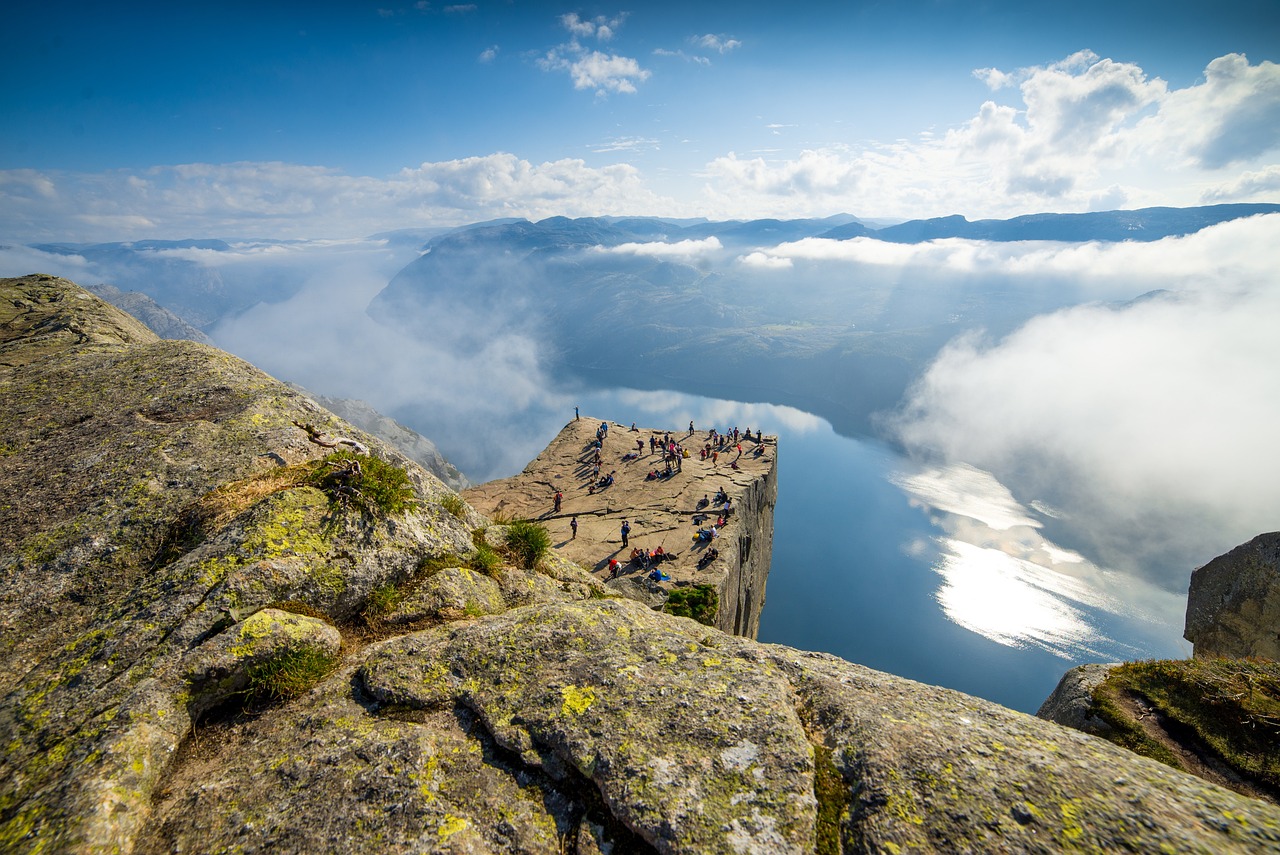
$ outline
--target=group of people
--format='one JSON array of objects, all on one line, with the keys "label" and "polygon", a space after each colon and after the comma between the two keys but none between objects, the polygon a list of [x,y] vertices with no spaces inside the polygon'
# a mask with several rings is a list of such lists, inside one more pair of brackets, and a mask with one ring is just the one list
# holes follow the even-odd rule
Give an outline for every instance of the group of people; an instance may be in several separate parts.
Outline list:
[{"label": "group of people", "polygon": [[[719,551],[713,544],[734,508],[725,490],[720,488],[712,501],[706,493],[697,503],[697,510],[711,512],[694,514],[693,523],[698,527],[694,542],[707,545],[697,560],[698,570],[704,569],[719,558]],[[742,441],[756,441],[755,456],[763,455],[763,431],[747,429],[744,433],[735,427],[723,434],[711,428],[698,456],[703,460],[710,458],[715,465],[720,454],[734,450],[738,453],[731,464],[735,470],[743,453]],[[665,480],[682,470],[682,461],[691,455],[680,442],[666,432],[660,439],[655,433],[647,439],[648,453],[661,455],[664,466],[649,468],[645,481]],[[595,432],[595,438],[588,446],[588,454],[579,459],[591,466],[591,481],[587,493],[594,494],[615,484],[617,469],[601,476],[603,445],[609,434],[609,423],[601,422]],[[661,581],[669,580],[670,576],[658,567],[663,561],[677,557],[660,546],[650,551],[638,546],[630,549],[627,562],[649,571],[649,577]],[[637,437],[635,451],[628,451],[621,459],[633,462],[646,454],[646,441]],[[608,560],[609,577],[614,578],[621,573],[624,565],[614,556]],[[623,519],[620,529],[622,549],[629,547],[630,523]],[[562,510],[563,494],[557,489],[553,501],[556,514]],[[572,539],[577,539],[578,521],[575,515],[571,520]],[[713,515],[717,518],[709,527],[701,525]],[[688,436],[693,437],[695,427],[690,421]],[[630,431],[639,432],[634,423]]]}]

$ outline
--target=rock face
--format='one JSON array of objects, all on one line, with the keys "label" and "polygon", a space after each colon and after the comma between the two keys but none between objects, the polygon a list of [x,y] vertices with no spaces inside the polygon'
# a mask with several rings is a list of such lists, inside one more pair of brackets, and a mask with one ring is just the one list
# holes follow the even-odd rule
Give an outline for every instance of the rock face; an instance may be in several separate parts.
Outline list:
[{"label": "rock face", "polygon": [[[594,442],[601,420],[584,417],[568,423],[541,454],[516,476],[491,482],[463,491],[464,496],[479,513],[541,520],[552,532],[562,553],[593,571],[601,580],[609,578],[609,558],[619,560],[623,580],[642,580],[647,571],[629,559],[631,548],[652,550],[659,546],[674,557],[660,564],[672,580],[660,584],[668,590],[708,584],[717,591],[719,607],[715,624],[724,632],[756,638],[771,560],[774,505],[777,499],[776,436],[742,441],[741,457],[732,444],[713,459],[701,459],[698,451],[710,440],[706,431],[633,430],[611,421],[601,452],[600,476],[594,475]],[[651,471],[666,472],[661,453],[651,451],[650,440],[670,437],[692,452],[669,478],[647,479]],[[712,543],[697,543],[694,534],[716,522],[719,513],[713,499],[723,489],[733,509]],[[598,478],[613,472],[616,481],[605,489],[594,489]],[[620,533],[623,520],[630,524],[629,546],[623,546]],[[558,489],[564,496],[561,511],[555,512],[552,501]],[[720,556],[711,562],[700,561],[712,547]],[[575,538],[569,524],[575,517],[580,525]],[[705,496],[710,503],[700,509],[698,505]]]},{"label": "rock face", "polygon": [[[586,852],[1155,851],[1252,852],[1280,849],[1280,810],[1132,755],[1103,741],[966,696],[885,675],[827,656],[759,643],[616,597],[573,561],[553,554],[532,570],[493,559],[512,532],[477,515],[428,473],[245,363],[198,344],[162,341],[61,279],[29,277],[0,284],[0,620],[0,852]],[[368,447],[365,456],[318,446],[295,421],[322,439],[347,438]]]},{"label": "rock face", "polygon": [[1263,534],[1219,557],[1193,572],[1190,587],[1184,637],[1193,643],[1195,656],[1239,658],[1252,657],[1280,660],[1280,532]]},{"label": "rock face", "polygon": [[86,290],[126,312],[141,321],[161,338],[186,340],[212,345],[212,341],[204,333],[161,305],[145,294],[137,291],[123,291],[109,284],[102,283],[97,285],[85,285]]},{"label": "rock face", "polygon": [[1069,669],[1035,715],[1039,717],[1086,733],[1101,735],[1108,733],[1112,728],[1094,713],[1093,690],[1105,680],[1115,665],[1090,663]]}]

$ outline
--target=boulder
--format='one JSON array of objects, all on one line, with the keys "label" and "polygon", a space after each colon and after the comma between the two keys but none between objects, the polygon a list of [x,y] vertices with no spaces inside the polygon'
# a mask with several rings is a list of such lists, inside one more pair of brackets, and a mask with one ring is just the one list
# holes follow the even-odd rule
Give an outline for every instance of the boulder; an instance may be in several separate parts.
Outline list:
[{"label": "boulder", "polygon": [[1184,637],[1193,643],[1195,656],[1239,658],[1252,657],[1280,660],[1280,532],[1263,534],[1219,557],[1193,572],[1189,591]]},{"label": "boulder", "polygon": [[1053,691],[1036,713],[1037,717],[1087,733],[1104,736],[1113,729],[1094,713],[1093,690],[1104,681],[1117,663],[1105,664],[1090,663],[1073,668],[1067,671]]}]

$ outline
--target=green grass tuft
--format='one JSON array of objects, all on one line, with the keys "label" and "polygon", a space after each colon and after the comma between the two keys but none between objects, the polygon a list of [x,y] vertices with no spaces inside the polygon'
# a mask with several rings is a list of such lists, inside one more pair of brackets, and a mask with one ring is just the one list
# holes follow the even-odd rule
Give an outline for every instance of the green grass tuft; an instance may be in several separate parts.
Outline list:
[{"label": "green grass tuft", "polygon": [[460,520],[465,518],[467,509],[467,504],[458,494],[451,493],[444,496],[440,502],[441,507],[447,512]]},{"label": "green grass tuft", "polygon": [[551,537],[545,527],[540,524],[525,520],[512,522],[508,527],[506,545],[514,560],[524,569],[533,569],[551,548]]},{"label": "green grass tuft", "polygon": [[710,585],[697,585],[690,588],[679,588],[671,591],[667,602],[663,607],[663,611],[669,614],[691,618],[706,625],[714,626],[718,612],[718,595],[715,587]]},{"label": "green grass tuft", "polygon": [[502,558],[494,549],[483,542],[477,545],[476,550],[467,561],[467,566],[476,571],[491,576],[502,566]]},{"label": "green grass tuft", "polygon": [[390,582],[372,589],[362,612],[363,617],[367,620],[377,620],[393,612],[404,599],[405,594],[396,584]]},{"label": "green grass tuft", "polygon": [[253,697],[266,700],[286,700],[303,694],[325,677],[336,666],[337,658],[313,647],[304,647],[249,667],[248,671],[249,685],[249,694]]}]

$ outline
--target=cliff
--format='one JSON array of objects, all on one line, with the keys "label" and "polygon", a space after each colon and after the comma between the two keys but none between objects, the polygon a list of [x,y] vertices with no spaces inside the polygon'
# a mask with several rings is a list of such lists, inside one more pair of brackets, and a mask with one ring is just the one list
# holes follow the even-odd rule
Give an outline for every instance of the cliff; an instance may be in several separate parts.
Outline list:
[{"label": "cliff", "polygon": [[7,852],[521,852],[1158,851],[1251,852],[1280,849],[1280,810],[1169,769],[1100,740],[960,694],[877,673],[830,656],[757,643],[611,595],[598,579],[555,551],[540,557],[521,548],[522,528],[492,524],[421,468],[238,359],[196,343],[160,341],[130,319],[62,280],[36,276],[0,281],[0,735],[0,850]]},{"label": "cliff", "polygon": [[[707,431],[635,429],[611,422],[600,449],[600,476],[594,475],[595,439],[602,421],[586,417],[570,421],[539,456],[518,475],[465,490],[462,494],[481,514],[536,519],[548,525],[563,555],[588,568],[602,581],[609,581],[609,559],[622,564],[614,589],[652,591],[659,603],[670,592],[710,585],[718,597],[714,625],[725,632],[756,638],[772,553],[773,512],[777,497],[776,436],[742,441],[743,453],[719,451],[717,459],[701,459],[698,450],[711,441]],[[630,560],[631,548],[653,550],[661,546],[670,557],[660,565],[672,581],[645,585],[646,569]],[[651,439],[661,442],[668,438],[681,443],[692,452],[669,477],[649,479],[650,472],[666,472],[661,452],[652,450]],[[723,490],[733,509],[713,543],[697,543],[696,533],[718,521],[714,498]],[[620,531],[624,519],[630,526],[629,545],[623,547]],[[599,478],[613,472],[614,483],[597,491]],[[559,513],[554,510],[553,499],[558,490],[564,498]],[[712,547],[719,553],[715,560],[704,560]],[[576,517],[579,527],[575,538],[569,524]],[[711,504],[698,508],[705,497]]]}]

